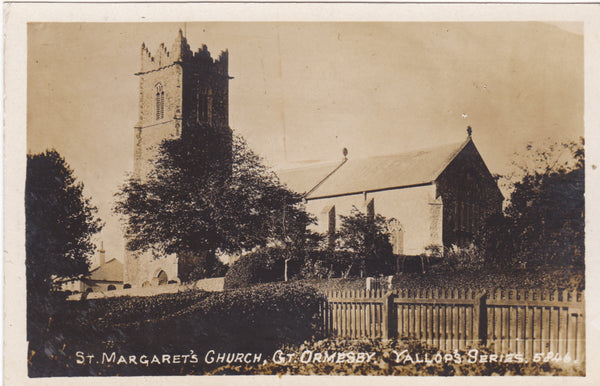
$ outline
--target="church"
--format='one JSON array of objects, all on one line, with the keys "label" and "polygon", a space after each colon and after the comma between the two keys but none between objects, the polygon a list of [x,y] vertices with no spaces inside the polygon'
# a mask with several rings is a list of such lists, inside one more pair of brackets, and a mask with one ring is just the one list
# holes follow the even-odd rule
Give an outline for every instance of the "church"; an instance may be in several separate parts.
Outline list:
[{"label": "church", "polygon": [[[371,215],[377,213],[394,220],[389,231],[396,255],[418,255],[425,252],[428,246],[469,245],[484,216],[501,211],[503,197],[494,178],[487,168],[472,139],[472,132],[469,126],[467,138],[459,143],[448,144],[402,154],[386,155],[361,159],[349,157],[346,149],[341,161],[278,172],[279,177],[290,189],[303,194],[308,212],[314,215],[318,220],[315,230],[333,237],[339,226],[340,216],[349,214],[353,206]],[[170,50],[162,43],[153,55],[143,43],[140,50],[141,68],[135,75],[139,77],[139,117],[134,129],[134,175],[142,181],[151,169],[151,162],[161,141],[167,138],[184,138],[193,134],[214,133],[204,145],[224,159],[231,159],[232,143],[232,131],[229,126],[229,89],[228,52],[224,51],[214,60],[205,45],[193,53],[180,30]],[[185,268],[183,260],[174,255],[156,259],[150,254],[126,249],[123,276],[124,287],[140,287],[179,282]]]},{"label": "church", "polygon": [[389,231],[394,253],[398,255],[414,256],[425,253],[428,246],[448,247],[455,245],[462,247],[470,244],[483,218],[491,214],[501,212],[503,197],[495,180],[485,164],[472,139],[472,130],[469,126],[467,138],[463,141],[405,153],[353,159],[345,148],[341,162],[322,164],[278,172],[280,179],[291,189],[304,195],[308,212],[316,216],[318,222],[314,230],[332,237],[339,226],[340,215],[349,215],[353,207],[369,215],[380,214],[392,220]]}]

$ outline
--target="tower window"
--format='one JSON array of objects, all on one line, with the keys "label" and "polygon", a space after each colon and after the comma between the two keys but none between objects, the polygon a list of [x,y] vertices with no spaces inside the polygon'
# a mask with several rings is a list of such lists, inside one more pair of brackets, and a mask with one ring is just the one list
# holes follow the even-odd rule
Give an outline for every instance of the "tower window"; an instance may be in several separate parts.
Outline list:
[{"label": "tower window", "polygon": [[164,118],[164,90],[160,95],[160,117],[161,119]]},{"label": "tower window", "polygon": [[165,94],[162,86],[160,83],[155,86],[156,92],[156,119],[159,120],[164,118],[164,106]]},{"label": "tower window", "polygon": [[201,87],[196,92],[196,119],[198,123],[202,123],[202,122],[210,124],[212,116],[212,93],[210,88],[206,87]]}]

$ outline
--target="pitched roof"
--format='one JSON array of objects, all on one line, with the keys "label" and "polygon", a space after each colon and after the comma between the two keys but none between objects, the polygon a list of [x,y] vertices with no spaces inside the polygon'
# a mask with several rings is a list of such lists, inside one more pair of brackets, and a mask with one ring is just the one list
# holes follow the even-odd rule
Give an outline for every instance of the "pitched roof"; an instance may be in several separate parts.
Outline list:
[{"label": "pitched roof", "polygon": [[315,187],[344,162],[337,161],[335,162],[319,163],[319,164],[303,167],[278,171],[277,174],[282,182],[288,186],[292,190],[299,193],[307,193]]},{"label": "pitched roof", "polygon": [[103,265],[96,268],[90,271],[90,280],[116,281],[123,281],[123,263],[116,258],[112,258]]},{"label": "pitched roof", "polygon": [[306,199],[357,193],[369,191],[403,187],[428,183],[435,181],[440,174],[467,144],[472,141],[470,137],[465,141],[400,154],[379,156],[359,159],[349,159],[344,162],[322,164],[309,167],[293,169],[279,172],[279,177],[290,189],[306,194]]}]

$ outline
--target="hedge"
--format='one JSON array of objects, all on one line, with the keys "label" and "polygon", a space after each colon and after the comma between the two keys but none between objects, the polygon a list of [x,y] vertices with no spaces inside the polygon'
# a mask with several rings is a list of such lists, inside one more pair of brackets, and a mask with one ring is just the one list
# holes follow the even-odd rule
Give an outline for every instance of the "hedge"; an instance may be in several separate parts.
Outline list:
[{"label": "hedge", "polygon": [[[183,310],[143,327],[148,329],[144,335],[167,336],[170,344],[177,345],[188,345],[192,342],[199,346],[208,345],[212,348],[231,351],[267,352],[285,343],[301,342],[319,333],[321,325],[319,310],[323,297],[315,288],[298,284],[275,283],[255,286],[254,287],[215,293],[203,300]],[[169,333],[171,331],[185,331],[185,334]],[[164,329],[165,335],[156,332]]]},{"label": "hedge", "polygon": [[240,288],[247,287],[254,284],[281,281],[284,279],[284,271],[286,255],[287,251],[285,249],[276,247],[267,247],[247,254],[241,257],[230,267],[225,276],[224,285],[226,289]]},{"label": "hedge", "polygon": [[33,377],[53,376],[112,375],[158,375],[207,373],[207,368],[200,365],[128,366],[92,364],[88,366],[74,366],[76,351],[134,354],[185,354],[193,350],[198,354],[211,349],[232,352],[270,353],[283,344],[295,344],[319,335],[319,330],[322,324],[319,314],[322,295],[312,287],[299,284],[278,283],[216,293],[193,291],[184,293],[135,298],[127,297],[78,302],[64,302],[46,314],[46,324],[33,335],[29,348],[29,375]]}]

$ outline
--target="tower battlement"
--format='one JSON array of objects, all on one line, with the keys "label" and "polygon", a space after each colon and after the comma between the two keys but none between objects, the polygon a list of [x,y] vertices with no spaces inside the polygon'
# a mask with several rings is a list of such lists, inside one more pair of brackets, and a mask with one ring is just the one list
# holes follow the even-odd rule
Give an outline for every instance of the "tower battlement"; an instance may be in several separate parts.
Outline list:
[{"label": "tower battlement", "polygon": [[[223,137],[224,157],[230,158],[231,148],[231,130],[228,123],[229,107],[228,50],[222,51],[215,60],[205,44],[193,52],[180,29],[169,50],[162,42],[154,53],[143,43],[141,47],[141,71],[135,74],[139,80],[139,109],[138,120],[135,125],[136,137],[134,171],[136,175],[143,176],[149,171],[150,163],[161,141],[168,138],[189,137],[200,138],[204,136]],[[208,146],[217,149],[217,140],[213,138]]]},{"label": "tower battlement", "polygon": [[222,51],[217,59],[213,59],[210,52],[204,43],[195,53],[191,50],[189,44],[180,29],[178,35],[170,50],[168,50],[165,43],[161,43],[153,55],[148,47],[143,42],[141,48],[141,63],[140,74],[158,70],[176,63],[186,63],[202,65],[206,65],[207,69],[223,75],[227,75],[228,63],[228,50]]},{"label": "tower battlement", "polygon": [[[134,176],[142,181],[146,180],[154,167],[153,161],[158,153],[161,143],[166,139],[180,139],[184,141],[192,141],[199,153],[206,157],[205,163],[221,169],[224,178],[231,172],[232,156],[232,131],[228,124],[229,102],[228,50],[222,51],[217,59],[213,59],[206,45],[202,45],[197,51],[193,52],[180,29],[177,37],[169,50],[162,42],[153,55],[144,43],[141,47],[141,70],[136,74],[139,81],[139,107],[138,120],[134,127]],[[125,282],[135,287],[158,284],[186,276],[191,268],[186,259],[180,259],[175,255],[170,255],[163,259],[154,259],[151,253],[139,251],[127,250],[124,277]]]}]

